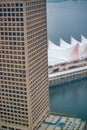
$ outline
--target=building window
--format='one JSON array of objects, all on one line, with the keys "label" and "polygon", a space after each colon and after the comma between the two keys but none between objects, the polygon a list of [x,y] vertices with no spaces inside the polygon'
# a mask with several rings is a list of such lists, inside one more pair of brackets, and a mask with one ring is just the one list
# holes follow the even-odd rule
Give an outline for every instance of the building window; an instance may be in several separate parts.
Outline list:
[{"label": "building window", "polygon": [[8,18],[8,21],[11,21],[11,18]]},{"label": "building window", "polygon": [[21,26],[24,26],[24,23],[21,23]]},{"label": "building window", "polygon": [[12,16],[15,16],[15,13],[12,13]]},{"label": "building window", "polygon": [[15,18],[12,18],[12,21],[15,21]]},{"label": "building window", "polygon": [[23,21],[23,18],[21,18],[21,21]]},{"label": "building window", "polygon": [[19,8],[16,8],[17,13],[19,10]]},{"label": "building window", "polygon": [[19,5],[17,2],[16,4],[17,8]]},{"label": "building window", "polygon": [[14,130],[14,128],[9,127],[9,130]]},{"label": "building window", "polygon": [[16,21],[19,21],[19,18],[16,18]]},{"label": "building window", "polygon": [[4,13],[4,16],[6,16],[6,13]]},{"label": "building window", "polygon": [[8,16],[11,16],[10,12],[9,14],[8,12]]},{"label": "building window", "polygon": [[23,6],[23,3],[20,3],[20,6]]},{"label": "building window", "polygon": [[4,8],[4,12],[6,12],[6,8]]},{"label": "building window", "polygon": [[0,8],[0,12],[2,12],[2,8]]},{"label": "building window", "polygon": [[2,13],[0,13],[0,16],[2,16]]},{"label": "building window", "polygon": [[12,7],[12,11],[15,11],[14,7],[13,9]]},{"label": "building window", "polygon": [[2,126],[1,125],[2,129],[7,129],[7,127],[6,126]]},{"label": "building window", "polygon": [[23,16],[23,13],[20,13],[20,16]]},{"label": "building window", "polygon": [[20,11],[23,11],[23,8],[20,8]]},{"label": "building window", "polygon": [[10,8],[8,8],[8,12],[10,12]]}]

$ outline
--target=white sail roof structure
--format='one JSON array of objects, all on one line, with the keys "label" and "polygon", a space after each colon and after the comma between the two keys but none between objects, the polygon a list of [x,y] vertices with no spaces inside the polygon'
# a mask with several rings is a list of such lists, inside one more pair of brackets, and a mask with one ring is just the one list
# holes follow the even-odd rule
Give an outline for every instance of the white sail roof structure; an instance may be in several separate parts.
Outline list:
[{"label": "white sail roof structure", "polygon": [[81,37],[81,41],[79,49],[80,49],[80,57],[82,58],[86,58],[87,56],[87,38],[85,38],[82,34]]},{"label": "white sail roof structure", "polygon": [[49,40],[48,41],[48,48],[50,49],[59,50],[62,49]]},{"label": "white sail roof structure", "polygon": [[79,48],[79,44],[77,44],[73,46],[75,46],[75,47],[71,55],[71,60],[78,60],[80,58],[79,53],[80,55]]},{"label": "white sail roof structure", "polygon": [[61,38],[60,39],[60,44],[59,42],[60,47],[62,47],[66,48],[72,46],[70,44],[66,42]]},{"label": "white sail roof structure", "polygon": [[[59,47],[61,49],[55,48],[53,46],[53,49],[51,45],[51,47],[48,48],[48,65],[53,65],[58,64],[66,62],[65,61],[64,57],[63,57],[61,48]],[[50,46],[50,44],[48,45]],[[58,50],[57,51],[57,49],[58,49]]]},{"label": "white sail roof structure", "polygon": [[52,46],[49,46],[53,44],[49,44],[52,42],[50,42],[49,41],[48,55],[48,64],[50,65],[63,63],[68,62],[74,59],[76,60],[78,57],[78,51],[75,49],[77,49],[77,45],[71,46],[70,45],[67,49],[66,47],[64,48],[58,47],[57,44],[55,49],[54,45],[55,46],[54,44],[52,49]]},{"label": "white sail roof structure", "polygon": [[85,38],[82,34],[81,37],[81,42],[83,43],[87,43],[87,38]]},{"label": "white sail roof structure", "polygon": [[66,61],[60,58],[54,57],[49,56],[51,57],[49,57],[48,55],[48,66],[60,64],[67,62]]},{"label": "white sail roof structure", "polygon": [[48,65],[51,66],[49,65],[54,65],[68,62],[73,61],[79,60],[80,59],[87,58],[87,43],[82,43],[76,40],[72,37],[72,41],[70,46],[69,43],[66,42],[62,39],[61,38],[60,45],[61,46],[56,45],[50,41],[48,41]]},{"label": "white sail roof structure", "polygon": [[79,49],[80,55],[81,58],[85,58],[85,55],[87,55],[86,53],[87,51],[87,43],[80,43]]},{"label": "white sail roof structure", "polygon": [[76,48],[73,53],[73,59],[74,57],[76,61],[76,59],[81,59],[80,52],[81,54],[81,49],[80,48],[81,42],[77,41],[74,37],[71,36],[71,45],[76,45]]},{"label": "white sail roof structure", "polygon": [[[72,36],[72,44],[70,44],[66,42],[62,39],[60,37],[60,47],[67,48],[73,51],[70,52],[72,52],[70,56],[72,61],[74,59],[75,60],[79,58],[79,50],[78,45],[79,47],[78,42],[79,41],[76,41]],[[74,42],[75,40],[75,44]]]},{"label": "white sail roof structure", "polygon": [[71,36],[71,45],[75,45],[79,43],[81,43],[75,39],[75,38]]},{"label": "white sail roof structure", "polygon": [[82,58],[87,58],[87,45],[86,48],[85,48],[82,56],[84,57]]}]

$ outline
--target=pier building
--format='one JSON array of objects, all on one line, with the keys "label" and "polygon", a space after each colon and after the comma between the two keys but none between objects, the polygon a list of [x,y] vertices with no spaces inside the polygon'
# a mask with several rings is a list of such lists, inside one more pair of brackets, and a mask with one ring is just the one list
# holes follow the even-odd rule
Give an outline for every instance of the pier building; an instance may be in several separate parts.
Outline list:
[{"label": "pier building", "polygon": [[87,40],[82,34],[81,36],[81,42],[77,41],[75,38],[71,37],[71,43],[68,43],[64,41],[64,40],[60,38],[60,44],[59,42],[60,46],[56,45],[50,41],[48,41],[48,64],[49,80],[49,85],[58,84],[67,82],[78,79],[82,78],[87,77]]}]

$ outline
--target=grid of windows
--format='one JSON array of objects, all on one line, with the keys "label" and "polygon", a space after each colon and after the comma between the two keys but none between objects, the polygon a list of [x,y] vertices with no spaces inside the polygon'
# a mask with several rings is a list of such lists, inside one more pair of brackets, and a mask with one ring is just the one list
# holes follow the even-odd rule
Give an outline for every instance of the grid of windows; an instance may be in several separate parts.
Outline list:
[{"label": "grid of windows", "polygon": [[2,3],[4,4],[0,4],[0,29],[1,27],[0,36],[0,80],[1,84],[0,91],[1,89],[0,100],[0,116],[1,122],[3,122],[11,124],[27,126],[29,125],[28,122],[29,122],[28,115],[27,97],[26,78],[26,74],[25,59],[24,34],[24,22],[23,7],[23,3]]},{"label": "grid of windows", "polygon": [[46,14],[46,2],[45,0],[41,0],[27,1],[20,0],[17,2],[16,0],[12,1],[8,0],[8,2],[6,1],[1,0],[0,7],[0,30],[1,28],[0,35],[0,82],[1,86],[0,88],[1,92],[0,99],[0,126],[2,129],[11,130],[36,130],[37,128],[49,113],[48,86],[48,77],[47,56],[47,35]]},{"label": "grid of windows", "polygon": [[46,31],[47,27],[46,22],[46,5],[45,1],[31,1],[26,3],[26,11],[27,29],[27,37],[28,55],[28,59],[29,69],[28,67],[29,75],[29,80],[31,96],[31,107],[32,119],[33,129],[37,130],[36,129],[36,123],[38,118],[38,121],[37,128],[40,122],[41,124],[40,120],[43,120],[42,115],[43,111],[47,117],[49,111],[49,107],[48,109],[49,104],[48,99],[48,81],[47,76],[48,78],[47,69],[48,69],[47,66],[47,36]]}]

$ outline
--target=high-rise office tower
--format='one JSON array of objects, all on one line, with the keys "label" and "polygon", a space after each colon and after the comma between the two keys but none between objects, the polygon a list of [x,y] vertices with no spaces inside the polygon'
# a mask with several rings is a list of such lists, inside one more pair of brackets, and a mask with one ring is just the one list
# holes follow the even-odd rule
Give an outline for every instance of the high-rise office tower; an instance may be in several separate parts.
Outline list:
[{"label": "high-rise office tower", "polygon": [[37,130],[37,128],[46,117],[49,113],[49,107],[48,76],[47,53],[47,35],[46,14],[46,1],[44,0],[0,0],[0,129],[3,130]]}]

